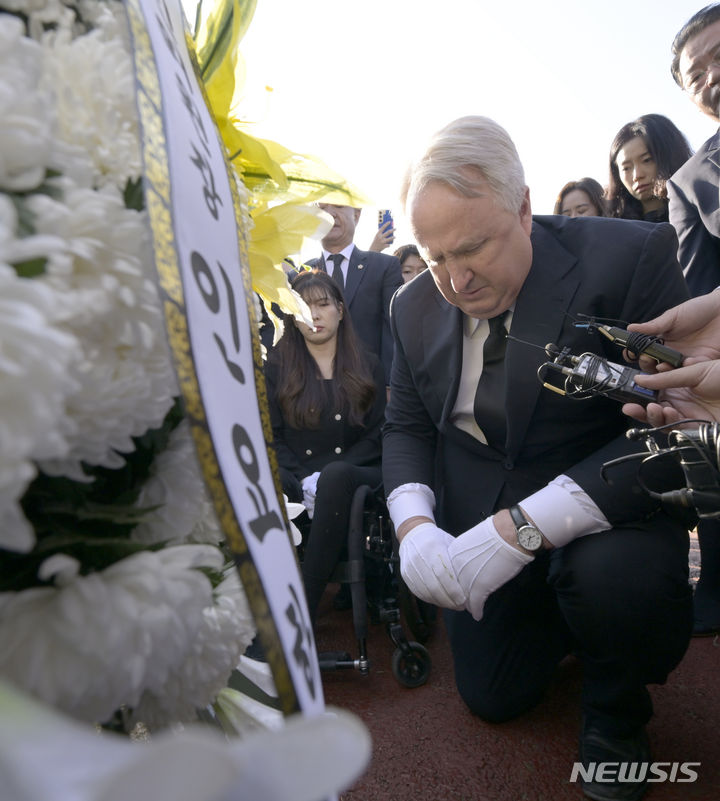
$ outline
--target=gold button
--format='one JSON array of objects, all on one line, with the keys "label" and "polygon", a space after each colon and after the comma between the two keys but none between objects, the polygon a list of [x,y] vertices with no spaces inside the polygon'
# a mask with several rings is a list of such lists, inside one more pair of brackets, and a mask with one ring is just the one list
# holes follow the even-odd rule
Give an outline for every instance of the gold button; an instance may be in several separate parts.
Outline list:
[{"label": "gold button", "polygon": [[335,420],[339,421],[340,419],[341,421],[342,417],[340,413],[337,413],[335,416]]},{"label": "gold button", "polygon": [[338,454],[340,454],[342,452],[342,448],[340,447],[336,447],[335,449],[335,453]]}]

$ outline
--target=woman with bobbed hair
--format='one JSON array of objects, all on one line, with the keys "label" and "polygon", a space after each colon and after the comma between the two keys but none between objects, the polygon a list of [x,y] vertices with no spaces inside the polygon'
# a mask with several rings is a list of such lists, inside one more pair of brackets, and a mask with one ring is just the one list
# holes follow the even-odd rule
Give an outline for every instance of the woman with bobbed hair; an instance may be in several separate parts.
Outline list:
[{"label": "woman with bobbed hair", "polygon": [[587,216],[605,216],[604,199],[603,195],[604,191],[600,183],[591,177],[584,177],[579,180],[566,183],[559,192],[554,209],[554,214],[572,217]]},{"label": "woman with bobbed hair", "polygon": [[416,245],[412,244],[406,244],[398,248],[394,251],[393,255],[399,259],[401,266],[401,271],[403,283],[407,283],[428,267],[420,255],[419,251]]},{"label": "woman with bobbed hair", "polygon": [[668,221],[668,205],[666,187],[667,180],[691,157],[693,152],[685,136],[668,117],[657,114],[646,114],[623,126],[616,135],[612,143],[609,156],[609,181],[606,196],[608,216],[626,219],[636,219],[660,222]]}]

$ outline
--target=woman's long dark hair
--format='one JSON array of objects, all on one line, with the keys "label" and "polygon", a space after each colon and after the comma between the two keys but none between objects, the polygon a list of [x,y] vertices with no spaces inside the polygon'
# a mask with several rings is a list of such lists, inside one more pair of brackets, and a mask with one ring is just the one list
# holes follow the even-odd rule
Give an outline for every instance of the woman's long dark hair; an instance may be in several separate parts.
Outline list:
[{"label": "woman's long dark hair", "polygon": [[319,427],[322,414],[330,402],[333,409],[342,409],[351,425],[360,425],[375,399],[376,387],[370,368],[362,350],[345,305],[342,291],[332,277],[322,270],[315,269],[299,273],[290,283],[307,303],[328,299],[344,312],[337,331],[337,346],[333,369],[333,381],[327,382],[323,379],[300,331],[295,325],[291,315],[285,315],[284,334],[270,356],[278,366],[278,402],[287,423],[297,429],[310,429]]},{"label": "woman's long dark hair", "polygon": [[654,195],[667,203],[666,194],[666,181],[694,154],[687,139],[671,120],[661,114],[646,114],[623,126],[616,135],[612,143],[609,156],[609,177],[606,206],[608,216],[626,219],[643,219],[644,215],[642,202],[631,195],[621,181],[616,160],[619,152],[632,138],[642,137],[657,167],[657,174]]}]

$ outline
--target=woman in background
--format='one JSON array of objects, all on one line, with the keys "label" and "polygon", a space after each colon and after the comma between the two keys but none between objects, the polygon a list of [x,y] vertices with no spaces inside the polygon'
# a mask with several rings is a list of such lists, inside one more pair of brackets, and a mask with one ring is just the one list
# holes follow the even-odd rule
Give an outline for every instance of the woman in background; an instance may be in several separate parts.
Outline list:
[{"label": "woman in background", "polygon": [[411,243],[400,247],[394,251],[393,255],[398,258],[401,264],[401,271],[403,283],[406,283],[428,267],[420,255],[417,247]]},{"label": "woman in background", "polygon": [[609,181],[606,196],[608,216],[626,219],[637,219],[658,222],[668,221],[668,205],[666,189],[666,182],[693,154],[685,135],[666,116],[648,113],[622,127],[613,140],[609,156]]},{"label": "woman in background", "polygon": [[314,270],[300,273],[290,284],[302,297],[312,312],[313,329],[286,314],[284,333],[278,344],[269,354],[266,366],[266,379],[274,442],[283,490],[290,500],[303,503],[311,519],[310,531],[304,549],[302,572],[311,620],[314,624],[317,607],[334,568],[341,559],[347,540],[351,500],[357,488],[363,485],[379,486],[381,482],[381,426],[384,420],[386,394],[383,368],[375,356],[362,350],[346,310],[342,292],[334,280],[325,271]]},{"label": "woman in background", "polygon": [[577,181],[570,181],[563,186],[558,195],[553,214],[572,217],[585,216],[605,216],[603,188],[599,182],[589,177],[584,177]]}]

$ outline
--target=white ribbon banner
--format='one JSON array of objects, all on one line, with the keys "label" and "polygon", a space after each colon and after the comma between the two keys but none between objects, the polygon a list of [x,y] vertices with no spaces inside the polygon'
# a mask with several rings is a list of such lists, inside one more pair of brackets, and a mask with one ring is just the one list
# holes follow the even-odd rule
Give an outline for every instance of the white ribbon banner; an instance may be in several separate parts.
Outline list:
[{"label": "white ribbon banner", "polygon": [[271,436],[249,270],[238,195],[222,143],[200,87],[186,44],[186,27],[179,0],[125,0],[133,41],[137,101],[142,129],[145,197],[153,232],[157,268],[168,334],[187,411],[202,469],[249,600],[285,713],[317,714],[325,709],[319,668],[301,580],[277,480],[267,449]]}]

